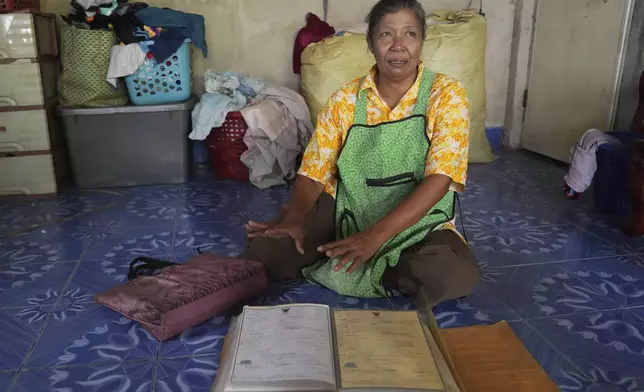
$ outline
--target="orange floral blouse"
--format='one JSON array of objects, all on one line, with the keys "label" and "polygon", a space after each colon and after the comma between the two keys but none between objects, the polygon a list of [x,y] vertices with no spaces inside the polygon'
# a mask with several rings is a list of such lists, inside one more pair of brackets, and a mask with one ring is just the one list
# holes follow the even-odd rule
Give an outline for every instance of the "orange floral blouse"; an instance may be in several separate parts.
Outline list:
[{"label": "orange floral blouse", "polygon": [[[420,62],[418,78],[392,111],[378,93],[375,83],[376,67],[374,66],[361,84],[363,77],[351,81],[334,93],[318,116],[316,130],[304,154],[302,164],[298,173],[324,185],[325,192],[335,197],[337,182],[335,176],[337,169],[337,160],[348,131],[352,125],[358,92],[368,89],[367,125],[375,125],[379,123],[399,120],[412,115],[424,71],[424,65]],[[453,78],[437,73],[426,108],[427,125],[426,132],[431,143],[426,162],[426,175],[441,174],[450,177],[453,181],[451,189],[460,192],[464,191],[467,172],[470,125],[469,118],[469,105],[465,90],[461,83]],[[436,229],[455,229],[451,222]]]}]

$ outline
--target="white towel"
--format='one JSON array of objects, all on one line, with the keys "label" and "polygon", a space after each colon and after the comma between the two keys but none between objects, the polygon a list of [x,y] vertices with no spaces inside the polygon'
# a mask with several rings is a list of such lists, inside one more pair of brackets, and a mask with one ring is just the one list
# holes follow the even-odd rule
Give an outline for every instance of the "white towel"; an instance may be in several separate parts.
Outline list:
[{"label": "white towel", "polygon": [[571,155],[569,171],[565,176],[564,179],[569,187],[578,193],[582,193],[587,190],[591,183],[597,168],[596,156],[596,152],[599,146],[608,143],[619,143],[618,139],[598,129],[591,129],[585,132],[585,133],[577,144],[571,148]]},{"label": "white towel", "polygon": [[126,45],[119,45],[112,47],[110,57],[110,62],[107,73],[106,79],[112,86],[117,87],[118,78],[128,76],[134,74],[145,61],[146,54],[137,43]]}]

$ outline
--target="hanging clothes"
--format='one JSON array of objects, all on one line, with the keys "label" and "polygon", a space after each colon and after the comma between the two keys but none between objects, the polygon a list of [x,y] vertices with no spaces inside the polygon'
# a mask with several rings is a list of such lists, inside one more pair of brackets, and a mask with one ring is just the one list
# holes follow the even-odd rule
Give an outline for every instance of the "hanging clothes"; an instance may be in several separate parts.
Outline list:
[{"label": "hanging clothes", "polygon": [[565,182],[571,189],[578,193],[582,193],[586,191],[592,182],[594,176],[597,168],[596,152],[600,145],[607,143],[619,143],[618,139],[598,129],[591,129],[586,131],[578,143],[571,148],[571,155],[569,171],[564,178]]},{"label": "hanging clothes", "polygon": [[202,51],[204,57],[207,57],[208,51],[205,35],[205,20],[202,15],[192,14],[174,10],[154,7],[147,7],[136,12],[136,17],[143,23],[148,26],[178,29],[184,37],[191,39],[193,44]]},{"label": "hanging clothes", "polygon": [[110,61],[107,73],[106,80],[113,86],[117,88],[118,78],[128,76],[134,74],[143,63],[146,57],[146,52],[142,50],[139,44],[130,44],[128,45],[119,45],[112,47],[110,55]]},{"label": "hanging clothes", "polygon": [[248,128],[243,140],[249,149],[241,156],[241,160],[249,169],[249,178],[251,183],[259,188],[264,189],[280,185],[285,185],[287,181],[295,177],[298,157],[307,146],[313,131],[313,126],[310,120],[310,114],[305,101],[298,93],[286,88],[266,88],[258,98],[258,102],[240,110]]}]

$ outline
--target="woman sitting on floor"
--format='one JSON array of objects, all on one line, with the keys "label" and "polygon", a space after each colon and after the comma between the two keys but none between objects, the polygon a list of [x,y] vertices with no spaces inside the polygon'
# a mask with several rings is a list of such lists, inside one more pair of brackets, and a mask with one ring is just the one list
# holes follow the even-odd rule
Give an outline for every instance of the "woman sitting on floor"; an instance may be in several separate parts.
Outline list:
[{"label": "woman sitting on floor", "polygon": [[425,68],[419,58],[426,32],[425,12],[417,0],[381,0],[372,9],[368,18],[368,45],[377,62],[367,76],[350,82],[334,93],[319,116],[315,134],[304,155],[290,201],[278,219],[268,223],[249,222],[247,226],[250,239],[249,246],[242,257],[263,262],[269,276],[276,279],[289,279],[303,276],[342,295],[370,298],[386,296],[391,288],[415,296],[420,309],[425,310],[441,301],[467,296],[481,279],[477,261],[453,224],[456,193],[464,190],[468,158],[469,128],[469,108],[464,88],[458,81]]}]

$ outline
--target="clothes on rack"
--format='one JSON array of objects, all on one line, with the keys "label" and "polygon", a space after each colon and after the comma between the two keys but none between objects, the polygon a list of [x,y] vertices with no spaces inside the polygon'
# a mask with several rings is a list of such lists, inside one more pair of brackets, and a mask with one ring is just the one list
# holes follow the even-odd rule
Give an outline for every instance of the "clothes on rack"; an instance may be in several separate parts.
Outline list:
[{"label": "clothes on rack", "polygon": [[202,15],[192,14],[165,8],[147,7],[136,12],[136,16],[144,25],[159,27],[177,29],[180,31],[184,38],[190,39],[195,46],[200,49],[205,57],[207,57],[208,51],[205,35],[205,20]]}]

